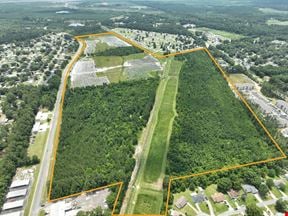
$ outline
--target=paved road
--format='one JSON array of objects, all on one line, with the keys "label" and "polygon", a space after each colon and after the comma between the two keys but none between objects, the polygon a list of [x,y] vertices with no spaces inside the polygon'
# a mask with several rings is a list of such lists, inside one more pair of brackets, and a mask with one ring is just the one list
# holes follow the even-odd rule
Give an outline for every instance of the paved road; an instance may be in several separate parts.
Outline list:
[{"label": "paved road", "polygon": [[[67,66],[63,72],[61,80],[61,83],[58,91],[57,98],[55,104],[53,117],[51,121],[49,134],[45,145],[44,154],[43,154],[40,166],[39,175],[36,184],[36,186],[34,194],[31,205],[30,215],[34,216],[38,216],[39,211],[41,207],[41,202],[42,194],[44,193],[48,176],[50,164],[52,160],[53,145],[56,133],[57,123],[60,111],[59,109],[61,104],[62,94],[65,88],[65,79],[66,75],[70,72],[69,70],[69,66]],[[83,45],[81,42],[78,50],[70,62],[70,64],[74,61],[81,52],[81,50]]]}]

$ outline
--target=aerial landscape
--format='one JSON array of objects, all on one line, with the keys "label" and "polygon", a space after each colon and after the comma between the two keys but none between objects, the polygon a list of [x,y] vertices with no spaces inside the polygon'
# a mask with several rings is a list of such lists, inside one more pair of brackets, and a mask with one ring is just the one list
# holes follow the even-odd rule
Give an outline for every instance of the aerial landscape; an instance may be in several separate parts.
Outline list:
[{"label": "aerial landscape", "polygon": [[257,216],[288,215],[288,210],[288,63],[288,1],[280,0],[108,0],[0,0],[0,216],[108,216],[112,215],[213,216]]}]

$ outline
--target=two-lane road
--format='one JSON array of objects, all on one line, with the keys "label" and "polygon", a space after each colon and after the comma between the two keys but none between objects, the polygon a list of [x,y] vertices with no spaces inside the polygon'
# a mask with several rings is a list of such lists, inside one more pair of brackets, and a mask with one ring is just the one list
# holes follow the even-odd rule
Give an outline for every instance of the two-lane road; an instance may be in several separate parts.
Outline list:
[{"label": "two-lane road", "polygon": [[30,215],[34,216],[38,216],[41,206],[41,202],[42,196],[45,190],[46,185],[49,173],[50,164],[53,159],[53,146],[55,138],[57,134],[57,126],[59,118],[60,112],[62,112],[61,108],[62,96],[64,95],[67,81],[68,77],[73,65],[81,54],[83,50],[84,46],[82,42],[79,42],[80,44],[78,49],[72,59],[63,72],[61,80],[61,84],[60,84],[54,108],[53,117],[51,121],[49,134],[46,142],[44,151],[40,165],[39,174],[37,179],[35,179],[36,185],[32,200],[30,211]]}]

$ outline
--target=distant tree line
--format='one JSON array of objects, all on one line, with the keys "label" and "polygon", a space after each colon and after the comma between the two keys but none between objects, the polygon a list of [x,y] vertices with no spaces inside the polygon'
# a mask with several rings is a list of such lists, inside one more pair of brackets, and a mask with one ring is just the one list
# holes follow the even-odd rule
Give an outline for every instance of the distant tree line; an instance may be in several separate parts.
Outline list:
[{"label": "distant tree line", "polygon": [[98,52],[94,55],[101,56],[125,56],[133,54],[142,53],[143,53],[143,50],[136,48],[132,46],[127,46],[129,47],[120,47],[108,49],[100,52]]}]

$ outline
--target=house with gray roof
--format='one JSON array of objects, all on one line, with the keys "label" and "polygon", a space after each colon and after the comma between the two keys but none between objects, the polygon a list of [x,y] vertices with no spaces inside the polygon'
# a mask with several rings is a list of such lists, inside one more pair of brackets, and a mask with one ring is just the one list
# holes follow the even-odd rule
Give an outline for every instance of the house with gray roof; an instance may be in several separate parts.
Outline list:
[{"label": "house with gray roof", "polygon": [[192,201],[195,203],[201,203],[205,201],[206,200],[206,196],[202,193],[200,193],[196,195],[192,195]]},{"label": "house with gray roof", "polygon": [[258,193],[258,189],[252,185],[247,184],[243,184],[245,185],[242,185],[242,189],[243,189],[245,193],[249,193],[256,194]]}]

